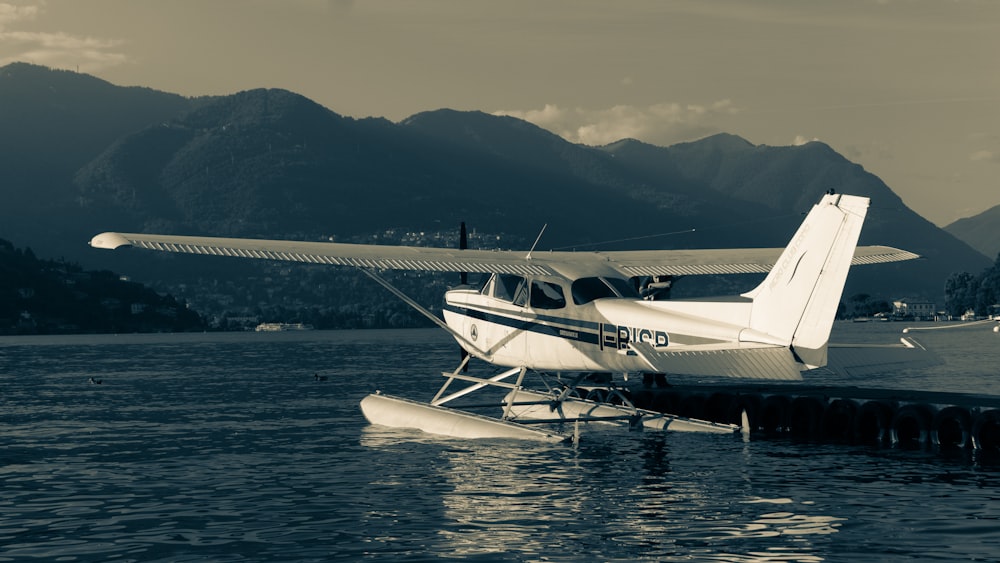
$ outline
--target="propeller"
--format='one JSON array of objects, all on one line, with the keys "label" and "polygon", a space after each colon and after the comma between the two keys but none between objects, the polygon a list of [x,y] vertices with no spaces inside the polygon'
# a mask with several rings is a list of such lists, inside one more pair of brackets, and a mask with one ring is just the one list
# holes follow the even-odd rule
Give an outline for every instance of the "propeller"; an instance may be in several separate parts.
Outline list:
[{"label": "propeller", "polygon": [[[460,223],[459,245],[459,249],[464,250],[468,248],[466,225],[464,221]],[[468,281],[468,273],[464,271],[460,273],[460,285],[467,285]]]},{"label": "propeller", "polygon": [[[459,251],[464,250],[468,248],[467,232],[465,223],[464,221],[460,223],[459,244]],[[460,346],[462,366],[461,372],[465,373],[467,370],[469,354],[465,349]],[[462,271],[460,274],[460,284],[464,286],[468,284],[468,272]]]}]

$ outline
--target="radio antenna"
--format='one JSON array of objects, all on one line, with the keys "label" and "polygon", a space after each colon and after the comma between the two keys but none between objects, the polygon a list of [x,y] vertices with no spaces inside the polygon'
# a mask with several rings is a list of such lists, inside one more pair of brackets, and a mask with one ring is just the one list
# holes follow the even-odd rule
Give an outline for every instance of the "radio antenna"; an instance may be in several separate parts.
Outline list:
[{"label": "radio antenna", "polygon": [[544,224],[534,242],[526,257],[527,260],[530,260],[532,252],[534,251],[548,224]]}]

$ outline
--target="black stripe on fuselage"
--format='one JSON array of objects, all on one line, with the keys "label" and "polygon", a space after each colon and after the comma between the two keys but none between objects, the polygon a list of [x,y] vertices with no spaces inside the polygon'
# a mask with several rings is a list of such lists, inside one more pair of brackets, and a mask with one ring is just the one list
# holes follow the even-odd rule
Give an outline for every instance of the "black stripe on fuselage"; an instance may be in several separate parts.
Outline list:
[{"label": "black stripe on fuselage", "polygon": [[474,319],[510,327],[515,329],[547,335],[588,344],[600,345],[600,323],[560,317],[538,315],[530,319],[496,312],[457,306],[446,303],[444,307],[447,311]]}]

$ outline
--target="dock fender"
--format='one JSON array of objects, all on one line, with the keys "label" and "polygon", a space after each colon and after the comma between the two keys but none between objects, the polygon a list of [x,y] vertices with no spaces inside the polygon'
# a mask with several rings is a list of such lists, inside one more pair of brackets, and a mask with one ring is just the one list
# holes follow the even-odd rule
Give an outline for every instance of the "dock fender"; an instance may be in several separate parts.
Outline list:
[{"label": "dock fender", "polygon": [[732,419],[732,406],[735,399],[732,393],[719,391],[711,394],[705,402],[704,411],[705,419],[716,422],[731,424],[740,424],[740,419]]},{"label": "dock fender", "polygon": [[854,435],[860,441],[868,443],[885,443],[889,440],[895,407],[894,403],[877,400],[870,400],[860,405],[856,414],[854,422]]},{"label": "dock fender", "polygon": [[942,448],[954,447],[961,448],[967,447],[971,442],[973,431],[973,420],[971,414],[966,408],[957,406],[949,406],[938,411],[933,417],[931,438],[932,442]]},{"label": "dock fender", "polygon": [[902,406],[895,413],[892,420],[892,443],[901,446],[917,446],[929,443],[935,410],[931,405],[913,403]]},{"label": "dock fender", "polygon": [[767,396],[763,401],[761,405],[759,426],[765,433],[773,433],[782,432],[789,428],[789,419],[791,407],[791,401],[787,396],[775,394]]},{"label": "dock fender", "polygon": [[845,398],[839,398],[830,401],[823,416],[822,425],[822,433],[823,437],[831,440],[849,442],[854,439],[856,430],[856,419],[859,408],[857,401]]},{"label": "dock fender", "polygon": [[826,399],[814,396],[800,396],[792,401],[790,415],[790,425],[793,436],[804,439],[819,438],[822,422],[827,405]]},{"label": "dock fender", "polygon": [[754,393],[745,394],[741,393],[737,393],[733,399],[729,416],[732,421],[736,424],[742,424],[742,413],[746,412],[749,423],[748,431],[755,432],[760,428],[761,407],[764,399],[759,395]]},{"label": "dock fender", "polygon": [[980,412],[975,418],[972,435],[974,447],[977,449],[987,451],[1000,451],[1000,410],[996,409],[991,409]]},{"label": "dock fender", "polygon": [[630,392],[633,404],[638,407],[650,410],[655,410],[651,407],[655,404],[656,394],[655,390],[644,388],[636,389],[632,388]]},{"label": "dock fender", "polygon": [[706,399],[705,395],[698,393],[692,393],[690,394],[681,396],[678,406],[678,412],[674,414],[691,418],[705,419],[704,414]]},{"label": "dock fender", "polygon": [[671,414],[677,414],[681,403],[682,393],[675,391],[655,391],[652,402],[652,410],[662,413]]}]

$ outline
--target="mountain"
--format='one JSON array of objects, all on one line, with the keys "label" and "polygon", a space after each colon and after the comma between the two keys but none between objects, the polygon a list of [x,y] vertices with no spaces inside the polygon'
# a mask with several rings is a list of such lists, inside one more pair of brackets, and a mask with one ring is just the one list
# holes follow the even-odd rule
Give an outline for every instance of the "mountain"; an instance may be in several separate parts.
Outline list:
[{"label": "mountain", "polygon": [[1000,252],[1000,204],[978,215],[958,220],[944,227],[944,230],[958,238],[988,257],[997,257]]},{"label": "mountain", "polygon": [[[981,272],[991,261],[910,210],[882,181],[820,142],[796,147],[767,147],[729,134],[664,148],[627,139],[602,147],[579,146],[519,119],[445,109],[417,114],[397,123],[378,118],[356,119],[340,115],[300,95],[282,89],[257,89],[219,97],[187,98],[140,88],[123,88],[80,74],[15,63],[0,69],[0,145],[13,156],[0,164],[0,195],[17,204],[0,210],[0,236],[52,256],[62,256],[93,267],[121,267],[121,254],[92,251],[84,243],[96,232],[111,230],[329,240],[440,243],[435,233],[449,233],[463,220],[479,232],[484,245],[526,248],[546,224],[539,248],[607,249],[784,246],[813,202],[829,189],[872,197],[873,204],[861,243],[894,245],[924,254],[923,261],[854,270],[847,292],[940,299],[945,279],[955,271]],[[316,299],[333,300],[331,316],[351,314],[363,286],[333,273],[322,281],[291,267],[138,253],[127,261],[137,277],[173,279],[167,289],[180,296],[183,283],[196,299],[214,279],[226,278],[237,285],[265,271],[257,285],[310,280],[313,287],[351,285],[345,296],[309,289],[294,306]],[[240,299],[259,309],[281,292],[255,288]],[[692,291],[717,290],[718,282],[687,284]],[[421,288],[439,287],[423,278],[413,278]],[[396,314],[387,310],[382,321],[392,324]]]},{"label": "mountain", "polygon": [[[942,287],[933,285],[953,272],[978,272],[990,265],[991,261],[962,241],[937,227],[910,209],[881,179],[840,155],[825,143],[812,142],[799,146],[777,147],[754,145],[736,136],[721,134],[691,143],[684,143],[665,148],[651,146],[635,141],[622,141],[604,148],[634,169],[646,170],[651,176],[678,176],[684,180],[707,185],[710,189],[748,203],[762,204],[768,208],[760,217],[771,217],[778,213],[796,213],[807,209],[827,190],[870,197],[872,201],[859,244],[882,244],[906,249],[924,256],[923,260],[870,269],[858,268],[851,271],[848,292],[858,287],[889,296],[895,291],[897,297],[909,295],[935,299]],[[911,284],[899,285],[899,279],[913,277]],[[733,229],[746,229],[735,223]],[[769,244],[784,244],[773,239]]]},{"label": "mountain", "polygon": [[[651,201],[636,180],[605,153],[569,143],[526,122],[474,112],[462,113],[445,110],[417,115],[398,125],[375,119],[354,120],[337,115],[296,94],[281,90],[253,90],[214,100],[174,120],[124,136],[76,173],[77,201],[92,212],[115,217],[121,229],[184,231],[239,236],[357,235],[388,226],[419,230],[466,221],[482,230],[529,233],[549,224],[547,243],[578,243],[650,232],[648,226],[661,222],[710,220],[716,207],[690,197],[684,206],[662,204],[678,197]],[[719,195],[741,217],[750,217],[755,210]]]}]

